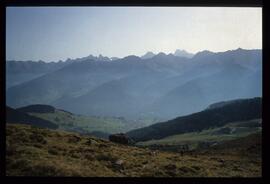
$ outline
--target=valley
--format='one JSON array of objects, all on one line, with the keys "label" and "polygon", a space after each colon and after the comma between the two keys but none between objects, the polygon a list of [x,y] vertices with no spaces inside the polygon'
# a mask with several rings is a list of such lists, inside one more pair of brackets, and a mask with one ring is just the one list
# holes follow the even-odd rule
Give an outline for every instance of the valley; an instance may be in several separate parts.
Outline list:
[{"label": "valley", "polygon": [[[6,160],[7,168],[6,172],[8,176],[66,176],[137,177],[261,177],[261,167],[262,97],[262,49],[246,50],[240,48],[223,52],[202,51],[193,55],[179,50],[172,54],[166,54],[161,52],[157,54],[147,53],[141,57],[131,55],[121,58],[112,59],[102,56],[97,57],[90,55],[86,57],[50,63],[27,61],[8,61],[7,67],[6,106],[6,123],[7,139]],[[111,135],[122,135],[124,140],[119,142],[110,139]]]},{"label": "valley", "polygon": [[[67,131],[76,132],[83,134],[93,135],[98,137],[108,139],[109,134],[124,132],[154,124],[159,119],[149,119],[128,120],[122,117],[107,117],[91,116],[77,115],[64,110],[54,108],[53,106],[44,105],[38,104],[40,105],[32,105],[15,109],[7,107],[7,122],[19,122],[24,124],[27,123],[45,128],[49,127],[42,124],[39,126],[38,122],[43,121],[53,126],[58,129]],[[23,117],[18,116],[20,113]],[[18,117],[17,119],[13,117]]]},{"label": "valley", "polygon": [[[7,114],[6,135],[6,160],[7,168],[6,172],[8,176],[79,176],[86,177],[90,176],[105,177],[261,177],[261,130],[262,126],[261,111],[261,97],[251,99],[241,99],[232,101],[220,102],[211,105],[203,111],[174,119],[164,123],[153,123],[135,124],[143,127],[132,127],[130,122],[122,118],[91,117],[73,114],[69,112],[46,105],[33,105],[11,110],[21,114],[16,119],[10,117],[15,114]],[[108,140],[108,135],[125,131],[130,138],[136,140],[135,144],[122,144]],[[34,124],[41,120],[53,124],[58,127],[53,129],[45,124]],[[162,125],[162,133],[147,130],[153,126],[158,127]],[[207,118],[203,124],[202,117]],[[180,128],[175,130],[176,124]],[[215,114],[214,119],[210,114]],[[187,122],[186,117],[192,122]],[[183,150],[184,145],[187,149]],[[212,119],[211,123],[208,118]]]},{"label": "valley", "polygon": [[193,2],[172,4],[167,2],[142,4],[138,3],[78,3],[66,6],[64,2],[55,3],[37,3],[33,6],[30,2],[16,4],[16,2],[4,3],[5,7],[5,51],[3,65],[3,96],[3,139],[5,146],[3,175],[17,180],[34,177],[42,183],[45,177],[55,179],[65,176],[63,184],[71,181],[88,177],[91,182],[106,178],[137,178],[143,182],[150,178],[196,178],[195,182],[200,183],[197,178],[239,178],[255,178],[262,179],[263,153],[262,144],[266,120],[265,97],[263,91],[264,54],[262,28],[264,24],[262,2],[241,3],[202,5]]}]

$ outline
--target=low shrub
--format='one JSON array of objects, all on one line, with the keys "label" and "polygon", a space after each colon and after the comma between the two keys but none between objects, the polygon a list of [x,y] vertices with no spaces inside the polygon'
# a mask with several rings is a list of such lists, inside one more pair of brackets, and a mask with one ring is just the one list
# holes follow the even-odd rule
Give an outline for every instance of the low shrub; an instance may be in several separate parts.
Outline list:
[{"label": "low shrub", "polygon": [[71,136],[68,138],[68,143],[77,143],[82,140],[81,139],[81,138],[75,135]]},{"label": "low shrub", "polygon": [[41,144],[45,144],[48,142],[46,140],[42,135],[33,133],[34,134],[31,134],[29,138],[33,141]]},{"label": "low shrub", "polygon": [[101,154],[96,157],[98,159],[96,160],[102,161],[106,161],[115,162],[119,159],[118,158],[114,156],[109,153],[105,154]]},{"label": "low shrub", "polygon": [[51,146],[48,150],[48,153],[54,155],[58,155],[58,150],[56,148],[52,147]]}]

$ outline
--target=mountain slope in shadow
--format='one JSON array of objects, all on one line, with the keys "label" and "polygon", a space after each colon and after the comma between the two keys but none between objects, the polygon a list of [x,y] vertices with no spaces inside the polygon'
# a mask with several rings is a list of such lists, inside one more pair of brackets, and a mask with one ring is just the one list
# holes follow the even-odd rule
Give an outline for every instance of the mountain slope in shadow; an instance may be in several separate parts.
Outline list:
[{"label": "mountain slope in shadow", "polygon": [[261,118],[262,100],[261,98],[253,98],[251,99],[246,99],[233,101],[221,107],[203,110],[203,111],[180,117],[164,122],[159,123],[143,128],[133,130],[127,133],[130,137],[137,141],[145,141],[153,139],[161,139],[169,136],[183,133],[200,131],[206,129],[223,126],[227,123],[237,121],[241,121],[259,118]]},{"label": "mountain slope in shadow", "polygon": [[39,118],[32,116],[28,114],[15,109],[11,108],[7,106],[6,107],[6,122],[9,123],[15,123],[26,124],[38,127],[54,129],[57,129],[58,127],[59,126],[49,121]]}]

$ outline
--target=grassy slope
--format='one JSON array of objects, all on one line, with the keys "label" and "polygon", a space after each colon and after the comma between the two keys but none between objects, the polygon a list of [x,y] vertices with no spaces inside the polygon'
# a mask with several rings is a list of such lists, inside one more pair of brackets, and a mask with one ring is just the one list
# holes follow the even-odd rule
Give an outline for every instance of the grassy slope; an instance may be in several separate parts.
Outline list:
[{"label": "grassy slope", "polygon": [[[236,152],[233,154],[229,153],[223,154],[219,152],[206,154],[185,154],[181,156],[177,153],[164,152],[160,151],[155,155],[148,149],[134,147],[116,144],[104,140],[86,136],[80,136],[77,134],[54,130],[42,129],[24,125],[7,124],[6,133],[6,143],[7,147],[6,152],[6,175],[11,176],[104,176],[123,177],[127,176],[138,177],[144,176],[157,177],[201,177],[222,176],[226,177],[239,176],[245,177],[254,176],[261,176],[261,161],[260,156],[244,154]],[[120,159],[124,163],[116,165]],[[86,143],[91,138],[91,145]]]},{"label": "grassy slope", "polygon": [[[219,142],[231,140],[247,136],[247,135],[255,133],[261,130],[261,127],[257,124],[262,120],[258,119],[247,121],[229,123],[222,127],[209,129],[201,131],[202,132],[194,132],[175,135],[171,136],[161,139],[157,140],[153,140],[142,142],[136,143],[139,145],[147,146],[155,144],[160,145],[176,145],[187,144],[191,145],[191,148],[196,148],[198,142],[203,142],[201,141],[207,142],[212,141]],[[234,132],[230,133],[219,133],[222,129],[226,129],[224,128],[229,128]]]},{"label": "grassy slope", "polygon": [[110,133],[119,132],[117,131],[122,131],[124,127],[124,123],[115,119],[105,120],[98,118],[85,116],[81,116],[67,113],[63,111],[58,110],[57,109],[55,113],[31,113],[31,115],[44,119],[48,120],[57,124],[63,129],[69,129],[73,127],[79,127],[87,131],[100,131]]},{"label": "grassy slope", "polygon": [[135,122],[128,122],[128,120],[123,119],[115,117],[104,117],[84,116],[67,113],[66,111],[56,110],[55,113],[29,113],[32,115],[43,119],[48,120],[57,124],[60,126],[60,129],[69,130],[81,130],[89,132],[97,131],[104,132],[109,134],[114,133],[125,132],[134,129],[139,128],[153,124],[153,120],[143,120]]}]

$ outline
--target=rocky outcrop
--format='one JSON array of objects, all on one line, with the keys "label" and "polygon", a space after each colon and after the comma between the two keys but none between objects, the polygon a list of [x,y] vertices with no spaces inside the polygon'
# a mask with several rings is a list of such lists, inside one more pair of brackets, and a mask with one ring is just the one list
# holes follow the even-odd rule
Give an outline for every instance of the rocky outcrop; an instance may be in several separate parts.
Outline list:
[{"label": "rocky outcrop", "polygon": [[113,134],[109,136],[109,140],[116,143],[125,144],[132,144],[135,142],[125,134],[121,133],[118,134]]}]

